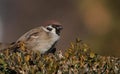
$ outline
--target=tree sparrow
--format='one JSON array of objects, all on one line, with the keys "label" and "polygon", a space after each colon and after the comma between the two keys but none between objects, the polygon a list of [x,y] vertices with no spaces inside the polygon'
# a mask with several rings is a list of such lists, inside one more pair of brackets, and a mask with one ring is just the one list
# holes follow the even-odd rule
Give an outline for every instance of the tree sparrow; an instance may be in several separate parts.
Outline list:
[{"label": "tree sparrow", "polygon": [[52,52],[52,50],[53,50],[55,45],[59,39],[60,37],[60,31],[62,30],[62,26],[58,24],[48,24],[50,25],[43,27],[45,26],[38,27],[31,30],[26,33],[17,40],[17,43],[19,41],[23,41],[28,49],[37,50],[39,50],[41,54],[43,54],[47,52]]}]

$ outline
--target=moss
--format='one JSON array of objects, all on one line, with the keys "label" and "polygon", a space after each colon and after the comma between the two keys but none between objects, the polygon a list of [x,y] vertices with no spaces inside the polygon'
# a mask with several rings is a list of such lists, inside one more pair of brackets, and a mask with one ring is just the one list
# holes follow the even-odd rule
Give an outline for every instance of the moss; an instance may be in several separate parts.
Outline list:
[{"label": "moss", "polygon": [[19,42],[15,44],[12,44],[9,48],[5,49],[0,52],[0,74],[9,74],[13,73],[18,74],[66,74],[71,73],[78,74],[82,74],[86,73],[87,74],[92,74],[96,73],[101,74],[119,74],[120,72],[120,58],[114,57],[109,57],[111,56],[105,57],[106,56],[101,56],[91,51],[90,47],[82,41],[80,39],[76,39],[76,41],[71,43],[71,47],[67,49],[64,53],[61,50],[57,50],[54,54],[48,53],[50,54],[41,55],[39,51],[34,51],[26,48],[24,42]]}]

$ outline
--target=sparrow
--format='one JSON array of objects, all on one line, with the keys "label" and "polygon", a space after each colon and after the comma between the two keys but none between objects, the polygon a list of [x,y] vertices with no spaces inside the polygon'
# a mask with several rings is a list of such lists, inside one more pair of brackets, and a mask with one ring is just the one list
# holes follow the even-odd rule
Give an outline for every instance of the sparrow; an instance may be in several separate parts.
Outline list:
[{"label": "sparrow", "polygon": [[28,50],[29,49],[36,50],[40,51],[41,54],[50,53],[52,53],[55,48],[54,48],[56,44],[60,38],[60,33],[63,28],[62,25],[55,23],[51,24],[46,25],[48,26],[41,26],[33,29],[27,32],[18,39],[17,42],[22,41],[24,42]]}]

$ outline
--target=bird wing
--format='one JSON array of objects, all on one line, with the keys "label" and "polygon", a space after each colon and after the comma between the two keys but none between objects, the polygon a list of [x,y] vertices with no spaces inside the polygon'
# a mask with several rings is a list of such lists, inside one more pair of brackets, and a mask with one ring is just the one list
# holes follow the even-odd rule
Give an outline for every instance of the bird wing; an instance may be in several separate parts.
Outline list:
[{"label": "bird wing", "polygon": [[36,27],[38,28],[35,28],[27,32],[18,39],[17,42],[20,41],[27,41],[31,39],[32,38],[36,38],[41,35],[37,35],[40,34],[44,31],[43,30],[41,27]]}]

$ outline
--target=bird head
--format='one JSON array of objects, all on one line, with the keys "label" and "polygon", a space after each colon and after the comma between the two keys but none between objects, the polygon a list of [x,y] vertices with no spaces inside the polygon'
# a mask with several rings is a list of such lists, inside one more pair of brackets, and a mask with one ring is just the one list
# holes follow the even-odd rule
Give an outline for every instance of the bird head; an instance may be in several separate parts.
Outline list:
[{"label": "bird head", "polygon": [[51,21],[47,21],[47,22],[43,24],[47,25],[45,27],[47,32],[49,32],[55,34],[60,35],[60,33],[63,28],[61,24],[61,23],[58,22],[54,20],[49,20]]},{"label": "bird head", "polygon": [[60,33],[63,28],[61,25],[53,24],[48,24],[50,25],[46,26],[46,29],[50,32],[55,34],[60,35]]}]

